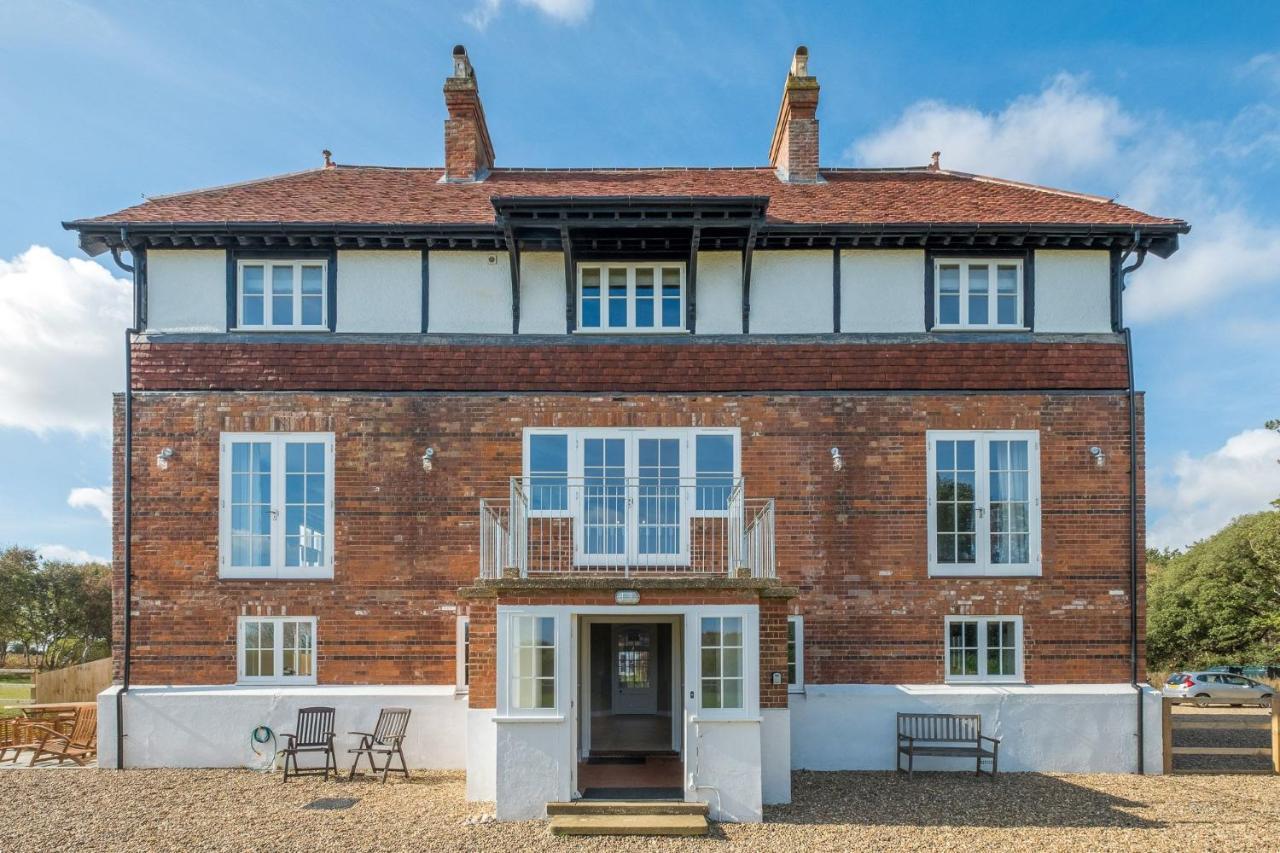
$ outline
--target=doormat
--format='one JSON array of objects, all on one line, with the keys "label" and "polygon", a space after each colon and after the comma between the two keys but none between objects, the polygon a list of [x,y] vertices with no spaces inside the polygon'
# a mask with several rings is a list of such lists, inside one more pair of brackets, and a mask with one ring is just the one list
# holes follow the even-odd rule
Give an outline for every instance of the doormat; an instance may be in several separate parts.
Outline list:
[{"label": "doormat", "polygon": [[582,799],[611,800],[683,800],[683,790],[677,787],[589,787],[582,792]]},{"label": "doormat", "polygon": [[623,755],[621,756],[590,756],[586,759],[586,763],[590,765],[643,765],[646,761],[646,757],[642,755]]},{"label": "doormat", "polygon": [[303,806],[304,809],[315,810],[341,810],[350,808],[359,801],[357,798],[321,798],[313,801]]}]

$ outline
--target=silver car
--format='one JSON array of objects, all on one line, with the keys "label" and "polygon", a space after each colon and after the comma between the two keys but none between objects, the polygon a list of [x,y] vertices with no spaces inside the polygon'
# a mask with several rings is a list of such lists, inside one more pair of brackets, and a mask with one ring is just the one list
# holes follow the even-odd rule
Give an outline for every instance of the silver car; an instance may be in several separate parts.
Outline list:
[{"label": "silver car", "polygon": [[1274,690],[1270,685],[1243,676],[1220,672],[1197,672],[1185,673],[1175,672],[1169,676],[1163,688],[1163,696],[1183,702],[1193,702],[1202,708],[1212,704],[1246,705],[1270,707]]}]

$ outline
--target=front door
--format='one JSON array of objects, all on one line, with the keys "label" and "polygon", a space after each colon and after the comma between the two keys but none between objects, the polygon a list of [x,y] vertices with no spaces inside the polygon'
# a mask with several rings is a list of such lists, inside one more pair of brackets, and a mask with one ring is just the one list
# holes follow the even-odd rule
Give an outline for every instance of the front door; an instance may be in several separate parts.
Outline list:
[{"label": "front door", "polygon": [[644,714],[651,715],[657,713],[657,683],[654,626],[650,624],[619,624],[611,626],[612,686],[613,690],[612,707],[614,714]]}]

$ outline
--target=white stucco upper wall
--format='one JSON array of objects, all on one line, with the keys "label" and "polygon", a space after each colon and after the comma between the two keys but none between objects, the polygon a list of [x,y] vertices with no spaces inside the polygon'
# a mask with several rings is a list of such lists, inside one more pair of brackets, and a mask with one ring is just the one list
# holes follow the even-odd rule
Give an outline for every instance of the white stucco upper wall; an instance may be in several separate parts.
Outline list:
[{"label": "white stucco upper wall", "polygon": [[845,250],[841,252],[841,331],[864,333],[901,333],[925,331],[925,254],[923,250]]},{"label": "white stucco upper wall", "polygon": [[525,334],[565,334],[567,329],[564,256],[559,252],[526,252],[520,254],[520,333]]},{"label": "white stucco upper wall", "polygon": [[400,250],[355,250],[337,252],[336,331],[341,332],[393,333],[411,333],[421,331],[422,277],[421,252]]},{"label": "white stucco upper wall", "polygon": [[741,310],[742,286],[742,253],[735,251],[706,251],[698,253],[698,261],[696,291],[696,333],[701,334],[740,334],[742,330]]},{"label": "white stucco upper wall", "polygon": [[1034,311],[1034,328],[1035,332],[1105,333],[1111,331],[1110,278],[1110,257],[1108,251],[1074,250],[1039,250],[1035,252]]},{"label": "white stucco upper wall", "polygon": [[222,332],[226,330],[227,314],[227,259],[225,250],[152,250],[147,251],[147,329],[152,332],[197,333]]},{"label": "white stucco upper wall", "polygon": [[[750,304],[750,332],[766,334],[811,333],[829,333],[833,331],[833,252],[829,250],[757,251],[753,253]],[[699,281],[699,300],[701,300],[701,281]]]},{"label": "white stucco upper wall", "polygon": [[507,253],[503,251],[431,251],[429,255],[429,332],[464,333],[511,334],[512,328],[511,276]]}]

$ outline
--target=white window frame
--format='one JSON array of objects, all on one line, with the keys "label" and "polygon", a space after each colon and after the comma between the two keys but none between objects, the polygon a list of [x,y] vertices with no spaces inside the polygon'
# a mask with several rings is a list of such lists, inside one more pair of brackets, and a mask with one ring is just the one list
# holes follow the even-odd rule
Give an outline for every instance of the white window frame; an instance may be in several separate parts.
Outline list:
[{"label": "white window frame", "polygon": [[[935,256],[934,260],[933,313],[933,330],[979,330],[1002,331],[1026,331],[1025,310],[1025,264],[1022,258],[998,257]],[[1017,313],[1016,322],[1009,324],[990,322],[983,324],[972,324],[968,322],[969,302],[969,266],[988,265],[994,274],[989,278],[988,307],[988,318],[998,317],[997,274],[995,269],[999,266],[1015,266],[1017,270]],[[941,318],[941,266],[960,266],[959,323],[942,323]]]},{"label": "white window frame", "polygon": [[[928,575],[941,577],[962,576],[1040,576],[1042,572],[1041,533],[1041,482],[1039,432],[1032,430],[988,430],[984,431],[930,430],[926,432],[927,476],[927,491]],[[1028,492],[1029,564],[992,564],[990,556],[990,483],[989,442],[993,440],[1024,440],[1028,442]],[[937,500],[936,443],[940,440],[973,440],[975,445],[975,509],[976,561],[971,564],[938,563],[937,542]]]},{"label": "white window frame", "polygon": [[[220,435],[219,529],[219,577],[226,579],[267,579],[271,580],[332,579],[336,546],[334,523],[334,484],[335,438],[333,432],[225,432]],[[326,464],[325,491],[326,559],[324,565],[289,567],[285,566],[285,447],[289,442],[321,442],[325,444]],[[236,442],[270,442],[272,447],[271,490],[272,521],[271,526],[271,559],[269,567],[237,567],[231,565],[231,480],[232,462],[231,445]]]},{"label": "white window frame", "polygon": [[[753,608],[729,606],[696,608],[689,613],[686,632],[689,642],[687,654],[691,656],[694,670],[694,691],[696,695],[696,717],[703,720],[730,720],[753,719],[759,716],[759,658],[758,613]],[[707,708],[703,706],[701,621],[705,617],[742,618],[742,640],[743,700],[741,708]]]},{"label": "white window frame", "polygon": [[[1025,683],[1025,650],[1023,624],[1023,617],[1019,615],[993,615],[981,616],[951,615],[945,617],[944,623],[943,646],[944,651],[943,662],[944,682],[949,683]],[[1013,622],[1016,641],[1016,672],[1011,675],[990,675],[986,674],[987,664],[987,627],[989,622]],[[978,622],[978,665],[979,673],[975,675],[950,675],[950,647],[951,625],[958,622]]]},{"label": "white window frame", "polygon": [[[686,263],[682,261],[620,261],[581,262],[577,263],[577,314],[576,333],[591,334],[678,334],[687,332],[686,310],[687,290],[687,276]],[[612,326],[608,324],[608,278],[607,271],[611,268],[622,268],[627,270],[627,321],[625,326]],[[654,311],[655,325],[643,327],[636,326],[636,273],[637,269],[652,269],[654,273],[655,300]],[[660,326],[662,315],[662,293],[661,270],[665,268],[678,268],[680,277],[679,322],[677,326]],[[584,301],[583,290],[584,270],[595,269],[600,270],[600,325],[596,327],[585,327],[582,322]]]},{"label": "white window frame", "polygon": [[788,616],[788,626],[794,626],[795,640],[794,638],[796,678],[795,683],[791,682],[788,674],[787,684],[789,693],[805,693],[804,666],[804,619],[802,615],[793,614]]},{"label": "white window frame", "polygon": [[[497,651],[498,717],[527,718],[550,722],[559,722],[563,720],[566,689],[569,684],[570,641],[569,628],[571,617],[562,608],[542,606],[528,607],[499,607],[497,618],[499,644]],[[549,618],[553,620],[554,654],[553,672],[554,684],[553,694],[554,706],[550,708],[521,708],[517,706],[515,692],[516,669],[518,662],[516,621],[525,618]]]},{"label": "white window frame", "polygon": [[[319,661],[318,648],[318,629],[316,617],[256,616],[240,615],[237,621],[237,684],[288,684],[313,685],[317,683],[317,674]],[[246,625],[251,622],[270,622],[274,624],[273,634],[274,652],[274,671],[278,674],[271,676],[245,676],[245,635]],[[306,676],[282,676],[283,668],[283,625],[288,622],[308,624],[311,630],[312,654],[312,673]]]},{"label": "white window frame", "polygon": [[462,694],[469,693],[469,615],[459,615],[456,621],[456,660],[455,693]]},{"label": "white window frame", "polygon": [[[328,331],[329,291],[329,258],[237,258],[236,283],[236,331],[278,331],[285,330],[308,331]],[[245,266],[263,266],[263,323],[259,325],[245,325],[244,320],[244,270]],[[302,302],[302,266],[318,266],[321,271],[321,322],[317,324],[301,324]],[[292,297],[293,315],[287,323],[276,322],[272,308],[272,270],[276,267],[292,267],[293,287]]]}]

